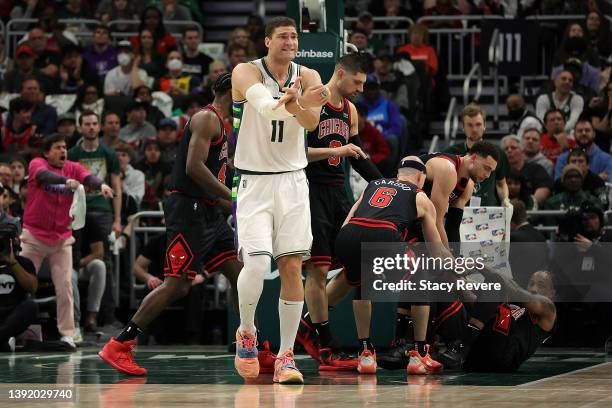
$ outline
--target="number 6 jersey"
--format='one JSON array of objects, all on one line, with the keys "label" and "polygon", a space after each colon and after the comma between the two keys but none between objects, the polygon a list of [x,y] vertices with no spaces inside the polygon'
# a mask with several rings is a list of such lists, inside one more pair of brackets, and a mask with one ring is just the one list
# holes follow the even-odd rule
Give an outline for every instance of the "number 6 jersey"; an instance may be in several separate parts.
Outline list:
[{"label": "number 6 jersey", "polygon": [[370,227],[390,227],[402,233],[407,227],[411,226],[417,218],[417,213],[416,196],[421,190],[411,183],[400,181],[396,179],[379,179],[370,182],[364,191],[363,197],[352,218],[349,223]]},{"label": "number 6 jersey", "polygon": [[[234,164],[238,171],[256,173],[280,173],[304,169],[308,164],[304,129],[293,116],[284,120],[271,120],[264,117],[246,100],[233,102],[234,132],[236,147]],[[281,85],[275,79],[266,65],[265,58],[249,62],[259,69],[263,84],[271,93],[274,98],[279,99],[283,94],[282,87],[290,87],[300,74],[300,65],[291,62],[286,83]]]}]

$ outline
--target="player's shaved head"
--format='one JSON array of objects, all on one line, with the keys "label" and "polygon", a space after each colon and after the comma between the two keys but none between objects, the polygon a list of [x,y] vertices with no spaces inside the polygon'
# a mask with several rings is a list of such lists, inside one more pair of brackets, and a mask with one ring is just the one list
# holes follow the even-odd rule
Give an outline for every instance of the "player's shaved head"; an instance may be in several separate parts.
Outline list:
[{"label": "player's shaved head", "polygon": [[397,177],[401,180],[410,182],[416,185],[420,188],[422,188],[426,177],[425,170],[425,165],[421,159],[417,156],[410,155],[403,158],[400,162],[398,168],[398,172]]}]

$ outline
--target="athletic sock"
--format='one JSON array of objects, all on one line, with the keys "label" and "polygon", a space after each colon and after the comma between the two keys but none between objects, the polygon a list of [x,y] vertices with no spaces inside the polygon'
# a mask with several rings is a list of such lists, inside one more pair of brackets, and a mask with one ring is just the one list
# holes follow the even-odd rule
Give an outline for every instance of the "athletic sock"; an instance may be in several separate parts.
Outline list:
[{"label": "athletic sock", "polygon": [[331,344],[332,340],[331,332],[329,325],[329,321],[325,321],[318,323],[312,323],[315,329],[319,339],[319,343],[321,347],[327,347]]},{"label": "athletic sock", "polygon": [[415,350],[421,355],[419,356],[425,357],[427,353],[426,354],[425,345],[426,345],[425,341],[415,341]]},{"label": "athletic sock", "polygon": [[303,318],[309,325],[313,325],[312,320],[311,320],[309,312],[307,312],[302,316],[302,320]]},{"label": "athletic sock", "polygon": [[128,341],[133,340],[139,335],[143,333],[143,330],[136,324],[131,319],[123,330],[115,339],[122,343]]},{"label": "athletic sock", "polygon": [[363,350],[367,349],[373,353],[375,352],[375,350],[373,345],[371,342],[369,337],[365,338],[361,338],[360,337],[359,342],[361,345],[361,349]]},{"label": "athletic sock", "polygon": [[395,344],[402,340],[405,340],[412,337],[412,329],[413,323],[411,317],[408,315],[397,313],[396,316],[396,323],[395,340]]},{"label": "athletic sock", "polygon": [[279,356],[288,350],[293,348],[303,308],[304,301],[292,301],[284,300],[279,298],[278,309],[279,313],[281,342],[280,343]]}]

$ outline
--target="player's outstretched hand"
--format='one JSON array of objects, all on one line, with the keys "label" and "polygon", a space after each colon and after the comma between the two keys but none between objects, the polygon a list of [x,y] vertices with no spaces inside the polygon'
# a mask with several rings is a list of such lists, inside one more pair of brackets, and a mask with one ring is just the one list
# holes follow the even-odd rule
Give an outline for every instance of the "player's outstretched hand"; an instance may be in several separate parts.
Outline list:
[{"label": "player's outstretched hand", "polygon": [[323,106],[329,101],[330,97],[330,91],[328,87],[324,85],[318,85],[306,89],[301,96],[299,101],[301,105],[305,108],[310,108]]},{"label": "player's outstretched hand", "polygon": [[285,87],[281,89],[285,93],[278,101],[278,103],[271,109],[275,110],[297,98],[301,79],[301,77],[297,77],[296,79],[290,87]]},{"label": "player's outstretched hand", "polygon": [[349,144],[339,147],[333,149],[334,153],[334,156],[343,157],[353,157],[357,159],[361,158],[366,159],[368,158],[367,154],[358,146],[351,143]]}]

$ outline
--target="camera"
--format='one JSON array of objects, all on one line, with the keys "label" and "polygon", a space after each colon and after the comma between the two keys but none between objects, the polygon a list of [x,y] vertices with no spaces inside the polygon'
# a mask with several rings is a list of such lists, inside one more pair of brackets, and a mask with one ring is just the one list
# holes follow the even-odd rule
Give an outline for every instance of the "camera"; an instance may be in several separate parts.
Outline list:
[{"label": "camera", "polygon": [[576,234],[579,234],[591,239],[598,235],[598,231],[586,231],[584,223],[585,215],[592,214],[596,214],[600,220],[600,227],[604,226],[603,211],[598,207],[590,202],[586,202],[581,205],[579,209],[572,209],[559,219],[558,228],[558,233],[561,241],[571,242],[575,241]]},{"label": "camera", "polygon": [[0,224],[0,255],[7,257],[10,256],[11,248],[11,244],[12,242],[14,247],[14,242],[17,235],[17,227],[12,224]]},{"label": "camera", "polygon": [[581,233],[582,229],[582,214],[580,210],[574,209],[570,210],[559,219],[558,226],[558,233],[560,240],[569,242],[573,242],[576,235]]}]

